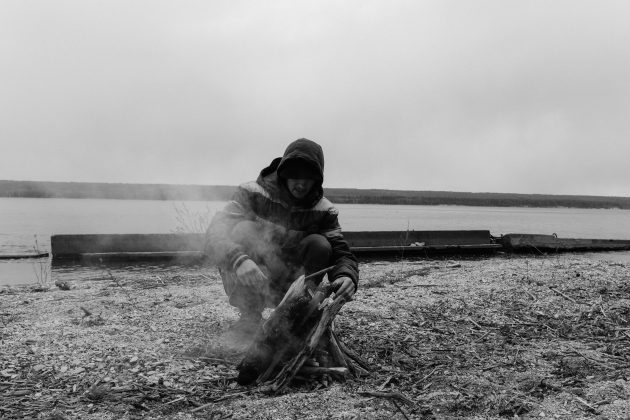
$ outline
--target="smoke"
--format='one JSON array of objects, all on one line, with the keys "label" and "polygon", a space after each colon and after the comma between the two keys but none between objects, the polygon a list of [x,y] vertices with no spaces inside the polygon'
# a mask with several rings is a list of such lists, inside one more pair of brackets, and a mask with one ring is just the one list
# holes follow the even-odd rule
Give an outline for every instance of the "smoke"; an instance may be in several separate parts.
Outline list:
[{"label": "smoke", "polygon": [[[315,297],[311,296],[305,285],[305,277],[301,276],[293,283],[280,304],[258,332],[238,367],[239,373],[237,381],[242,385],[247,385],[260,378],[262,380],[269,379],[275,375],[281,367],[297,355],[304,346],[310,332],[319,320],[318,305],[320,301],[317,296],[322,297],[330,292],[330,284],[326,280],[318,289],[322,294],[315,293]],[[326,351],[321,349],[320,353]]]},{"label": "smoke", "polygon": [[175,233],[205,233],[209,227],[211,219],[213,218],[216,212],[206,205],[204,209],[200,210],[191,209],[184,201],[173,205],[177,225],[175,229]]},{"label": "smoke", "polygon": [[[257,290],[245,290],[241,292],[257,295],[265,307],[273,307],[278,304],[293,280],[301,274],[300,268],[295,262],[295,255],[299,242],[305,235],[301,232],[288,230],[271,222],[259,219],[255,221],[243,221],[234,226],[230,234],[230,239],[243,247],[250,258],[257,264],[268,280],[266,287],[261,287]],[[245,296],[243,300],[248,300]]]}]

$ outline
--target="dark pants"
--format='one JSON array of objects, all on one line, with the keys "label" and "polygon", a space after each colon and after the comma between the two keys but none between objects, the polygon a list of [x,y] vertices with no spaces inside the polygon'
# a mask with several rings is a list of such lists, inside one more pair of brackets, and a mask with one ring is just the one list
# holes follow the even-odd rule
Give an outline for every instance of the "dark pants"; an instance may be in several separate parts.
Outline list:
[{"label": "dark pants", "polygon": [[225,290],[229,298],[229,303],[237,308],[243,313],[260,313],[266,307],[275,307],[280,301],[292,283],[302,274],[308,275],[327,267],[331,264],[332,249],[330,244],[324,236],[319,234],[311,234],[293,241],[285,241],[274,232],[270,232],[261,224],[249,221],[244,221],[236,225],[231,233],[231,239],[242,246],[253,261],[256,262],[268,279],[268,284],[261,287],[250,288],[240,283],[231,268],[219,267]]}]

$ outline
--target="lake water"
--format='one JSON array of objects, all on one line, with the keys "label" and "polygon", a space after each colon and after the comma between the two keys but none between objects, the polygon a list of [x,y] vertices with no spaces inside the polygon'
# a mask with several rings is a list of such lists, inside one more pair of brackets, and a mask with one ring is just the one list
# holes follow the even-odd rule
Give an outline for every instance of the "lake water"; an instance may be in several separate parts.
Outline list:
[{"label": "lake water", "polygon": [[[190,201],[184,202],[140,200],[9,198],[0,198],[0,254],[29,253],[36,247],[41,251],[50,251],[50,235],[57,234],[105,233],[170,233],[180,230],[197,231],[218,210],[224,207],[225,202],[209,201]],[[378,205],[371,204],[339,204],[341,226],[345,231],[414,230],[464,230],[479,229],[488,230],[495,236],[510,233],[527,233],[556,234],[560,237],[619,239],[630,239],[630,210],[608,209],[530,208],[451,206]],[[0,261],[0,284],[31,282],[41,267],[41,261]]]}]

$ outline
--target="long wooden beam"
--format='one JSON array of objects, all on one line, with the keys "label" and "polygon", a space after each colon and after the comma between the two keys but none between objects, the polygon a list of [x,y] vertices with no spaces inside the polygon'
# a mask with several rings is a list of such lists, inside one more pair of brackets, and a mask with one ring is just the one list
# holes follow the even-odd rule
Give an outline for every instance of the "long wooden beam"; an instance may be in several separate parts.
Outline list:
[{"label": "long wooden beam", "polygon": [[514,252],[556,252],[579,251],[600,251],[623,250],[630,250],[630,240],[598,239],[568,238],[562,238],[555,235],[527,234],[517,234],[511,233],[503,236],[498,240],[507,251]]},{"label": "long wooden beam", "polygon": [[[445,231],[352,231],[344,233],[352,251],[359,256],[426,255],[468,253],[491,253],[496,251],[542,253],[554,252],[630,250],[630,240],[558,238],[554,235],[520,234],[508,234],[494,239],[487,230]],[[186,261],[202,259],[206,239],[205,234],[99,234],[77,235],[52,235],[51,240],[51,252],[53,261],[69,261],[99,262],[112,261],[171,260]]]},{"label": "long wooden beam", "polygon": [[[54,261],[67,260],[82,260],[101,261],[115,259],[130,261],[148,259],[173,259],[201,257],[205,246],[206,238],[204,234],[194,234],[112,234],[56,235],[51,236],[51,251]],[[383,231],[371,232],[367,231],[345,232],[344,236],[348,241],[352,251],[358,254],[379,254],[448,252],[493,251],[502,247],[494,242],[488,230],[471,230],[469,231]]]}]

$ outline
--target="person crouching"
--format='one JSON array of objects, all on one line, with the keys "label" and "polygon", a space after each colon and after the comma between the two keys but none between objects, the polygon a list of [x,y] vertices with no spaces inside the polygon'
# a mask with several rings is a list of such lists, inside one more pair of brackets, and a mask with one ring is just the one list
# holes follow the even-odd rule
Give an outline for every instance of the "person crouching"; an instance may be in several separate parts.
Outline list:
[{"label": "person crouching", "polygon": [[[277,306],[293,281],[302,274],[310,275],[330,266],[335,266],[328,272],[328,277],[337,296],[350,300],[357,289],[359,277],[358,263],[342,233],[338,220],[338,211],[323,195],[324,154],[320,145],[308,139],[299,139],[288,145],[282,157],[275,158],[270,165],[261,171],[256,181],[240,184],[227,206],[214,216],[207,231],[206,254],[218,267],[230,304],[238,309],[241,315],[234,328],[245,334],[252,334],[261,323],[263,309]],[[323,274],[314,282],[321,281]]]}]

